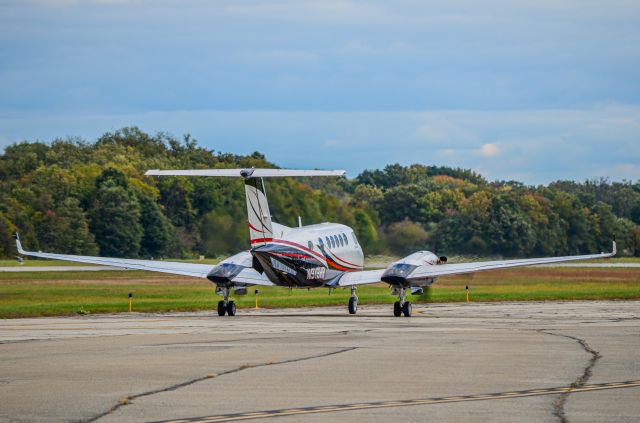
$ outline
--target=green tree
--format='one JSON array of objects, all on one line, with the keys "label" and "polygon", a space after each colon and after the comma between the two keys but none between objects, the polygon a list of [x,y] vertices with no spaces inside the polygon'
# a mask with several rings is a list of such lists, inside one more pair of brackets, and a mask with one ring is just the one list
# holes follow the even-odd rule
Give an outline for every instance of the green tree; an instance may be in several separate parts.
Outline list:
[{"label": "green tree", "polygon": [[91,230],[94,235],[99,246],[101,255],[113,257],[119,256],[124,257],[138,257],[143,231],[140,221],[140,206],[136,196],[128,186],[124,187],[120,184],[123,180],[120,176],[106,177],[115,173],[111,170],[103,172],[99,180],[95,203],[91,216]]},{"label": "green tree", "polygon": [[140,222],[143,232],[140,244],[140,248],[139,255],[143,257],[165,257],[172,252],[180,255],[176,248],[176,238],[173,227],[170,222],[162,213],[155,201],[147,196],[142,194],[138,194],[138,201],[140,205]]},{"label": "green tree", "polygon": [[370,216],[363,210],[358,209],[354,211],[355,223],[354,228],[358,239],[365,253],[370,253],[379,252],[380,247],[379,245],[378,232]]},{"label": "green tree", "polygon": [[54,210],[47,210],[36,224],[36,231],[40,248],[47,251],[66,254],[87,255],[96,255],[98,250],[94,237],[90,232],[86,217],[77,199],[72,197],[63,200],[61,205]]},{"label": "green tree", "polygon": [[15,242],[12,237],[16,230],[15,226],[11,223],[7,217],[0,211],[0,257],[7,257],[15,255],[17,253],[15,245]]},{"label": "green tree", "polygon": [[394,223],[389,226],[385,233],[385,239],[391,251],[397,254],[405,255],[425,248],[428,236],[427,232],[419,225],[409,220],[405,220],[403,221]]}]

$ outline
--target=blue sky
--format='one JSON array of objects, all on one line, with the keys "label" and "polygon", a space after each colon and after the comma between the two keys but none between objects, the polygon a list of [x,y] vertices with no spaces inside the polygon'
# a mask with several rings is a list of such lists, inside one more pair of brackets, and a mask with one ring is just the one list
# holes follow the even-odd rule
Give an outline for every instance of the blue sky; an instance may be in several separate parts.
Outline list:
[{"label": "blue sky", "polygon": [[149,132],[191,133],[202,144],[217,151],[247,153],[258,150],[283,167],[346,168],[352,177],[365,168],[377,168],[393,162],[459,166],[473,169],[492,179],[515,179],[534,184],[561,179],[609,178],[640,180],[640,4],[636,1],[408,1],[254,1],[0,0],[0,147],[25,139],[49,141],[57,137],[78,136],[90,139],[123,126],[136,125]]}]

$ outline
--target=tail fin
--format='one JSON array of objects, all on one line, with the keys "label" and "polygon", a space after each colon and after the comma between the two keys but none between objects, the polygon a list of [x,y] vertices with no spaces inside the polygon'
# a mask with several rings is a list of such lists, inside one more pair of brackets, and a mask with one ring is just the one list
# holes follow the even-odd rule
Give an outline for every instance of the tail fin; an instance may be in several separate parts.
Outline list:
[{"label": "tail fin", "polygon": [[272,240],[274,235],[274,226],[281,226],[272,222],[262,177],[286,177],[299,176],[303,177],[316,176],[344,176],[346,172],[342,170],[302,170],[280,169],[264,169],[250,168],[248,169],[207,169],[185,170],[148,170],[145,175],[164,176],[207,176],[230,177],[241,177],[245,179],[245,188],[251,243],[252,247],[261,245]]},{"label": "tail fin", "polygon": [[248,216],[248,220],[250,235],[250,239],[252,247],[261,245],[273,239],[273,227],[270,213],[262,178],[249,178],[245,180],[245,188]]}]

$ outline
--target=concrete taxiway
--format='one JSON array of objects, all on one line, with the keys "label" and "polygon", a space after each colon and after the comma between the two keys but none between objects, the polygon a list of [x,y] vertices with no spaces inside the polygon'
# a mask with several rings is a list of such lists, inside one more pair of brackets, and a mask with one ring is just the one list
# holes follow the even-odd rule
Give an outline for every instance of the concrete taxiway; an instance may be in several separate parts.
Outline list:
[{"label": "concrete taxiway", "polygon": [[214,422],[229,421],[309,422],[468,421],[603,421],[640,421],[640,301],[610,302],[578,302],[437,304],[415,306],[413,318],[393,318],[390,306],[361,306],[357,316],[349,316],[344,308],[277,310],[240,310],[238,316],[221,318],[211,313],[141,314],[0,320],[0,421],[168,421]]}]

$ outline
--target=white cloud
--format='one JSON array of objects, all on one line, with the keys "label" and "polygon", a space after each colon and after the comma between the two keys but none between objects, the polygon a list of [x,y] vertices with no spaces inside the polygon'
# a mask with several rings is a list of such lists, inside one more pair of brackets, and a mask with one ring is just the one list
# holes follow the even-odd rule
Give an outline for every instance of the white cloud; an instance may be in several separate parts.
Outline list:
[{"label": "white cloud", "polygon": [[488,144],[483,144],[479,150],[479,154],[486,157],[493,157],[497,156],[501,154],[501,150],[496,144],[490,143],[486,143]]}]

